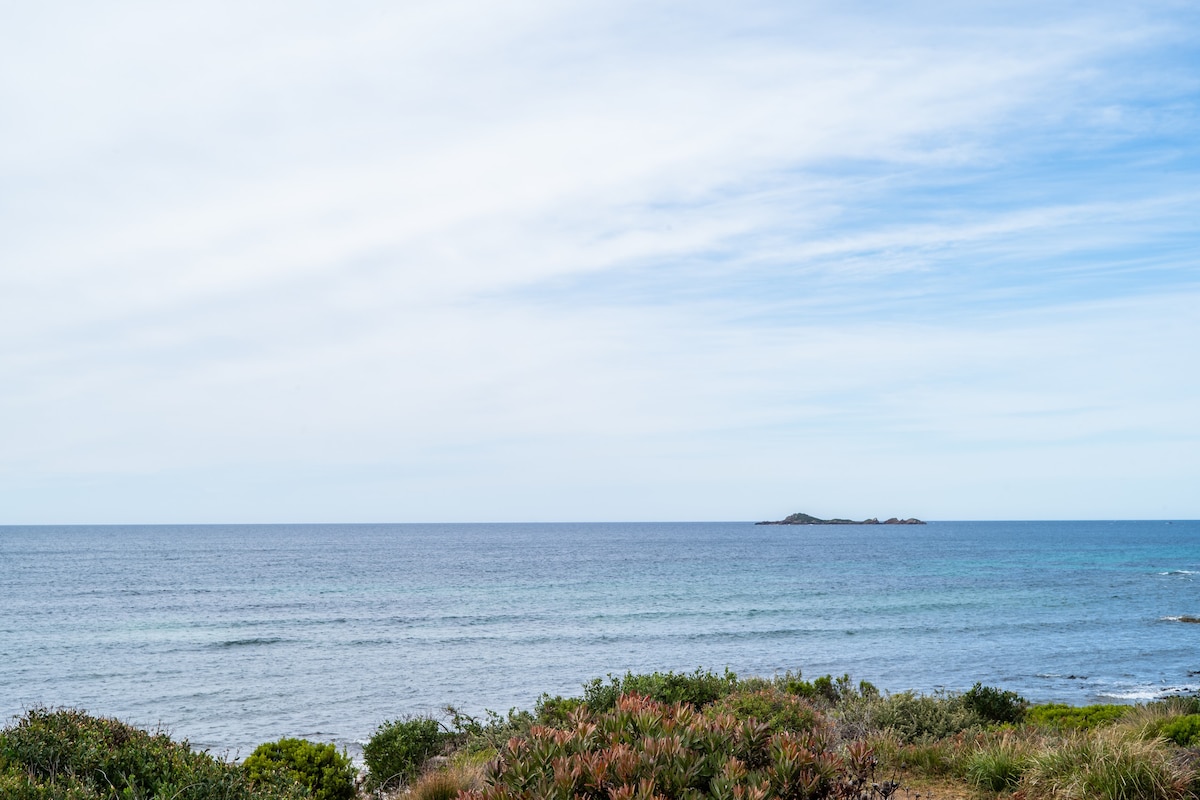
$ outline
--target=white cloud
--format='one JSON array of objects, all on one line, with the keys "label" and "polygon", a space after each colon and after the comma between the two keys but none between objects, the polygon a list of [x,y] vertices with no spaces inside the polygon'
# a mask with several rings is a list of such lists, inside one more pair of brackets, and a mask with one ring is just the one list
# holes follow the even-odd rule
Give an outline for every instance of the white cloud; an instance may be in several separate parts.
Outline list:
[{"label": "white cloud", "polygon": [[[986,470],[1009,476],[1044,448],[1146,448],[1172,431],[1194,438],[1184,407],[1192,384],[1167,378],[1195,330],[1163,333],[1194,292],[1194,192],[1180,175],[1125,186],[1117,173],[1032,171],[1021,191],[994,179],[1058,142],[1144,138],[1143,118],[1105,90],[1109,62],[1163,42],[1165,9],[1028,8],[1019,22],[1003,24],[987,9],[940,16],[920,5],[896,14],[852,6],[708,6],[461,3],[404,5],[110,6],[23,10],[0,40],[0,138],[0,380],[0,474],[51,488],[13,506],[21,519],[57,518],[46,498],[82,496],[76,518],[133,519],[145,480],[181,497],[180,518],[237,518],[250,502],[226,475],[262,471],[265,515],[287,516],[298,487],[336,483],[321,514],[406,517],[385,496],[417,485],[428,499],[416,517],[436,518],[462,488],[503,487],[504,503],[478,506],[515,517],[604,516],[586,497],[594,481],[612,484],[610,516],[678,516],[702,486],[723,486],[731,499],[712,514],[745,514],[793,470],[796,446],[821,456],[826,481],[876,465],[868,491],[881,491],[898,450],[916,455],[929,473],[945,476],[944,458],[1011,450]],[[185,476],[204,473],[229,513],[189,496]],[[79,487],[112,480],[113,498],[101,502]],[[380,481],[380,498],[361,512],[362,488]]]}]

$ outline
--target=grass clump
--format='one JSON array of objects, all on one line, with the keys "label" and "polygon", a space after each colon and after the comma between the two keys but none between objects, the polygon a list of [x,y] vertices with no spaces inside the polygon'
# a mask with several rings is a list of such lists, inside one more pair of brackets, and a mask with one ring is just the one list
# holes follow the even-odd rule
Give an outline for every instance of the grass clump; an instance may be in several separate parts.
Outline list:
[{"label": "grass clump", "polygon": [[1179,800],[1196,796],[1190,791],[1195,775],[1191,768],[1173,756],[1172,752],[1160,742],[1129,738],[1110,728],[1089,733],[1073,734],[1031,755],[1021,782],[1021,790],[1031,800]]},{"label": "grass clump", "polygon": [[1033,742],[1027,737],[1020,736],[1011,731],[1005,731],[1001,736],[980,739],[962,760],[961,771],[968,782],[979,789],[992,792],[1013,791],[1018,788],[1022,778],[1030,763],[1034,749]]},{"label": "grass clump", "polygon": [[319,744],[300,738],[285,738],[272,743],[263,743],[241,764],[253,784],[258,785],[277,781],[281,776],[305,787],[312,800],[350,800],[354,797],[357,772],[348,756],[339,752],[333,744]]},{"label": "grass clump", "polygon": [[411,782],[428,759],[440,752],[450,736],[435,719],[428,717],[414,717],[406,719],[384,722],[377,728],[363,748],[363,758],[368,769],[367,786],[374,790],[386,789]]},{"label": "grass clump", "polygon": [[407,793],[407,800],[454,800],[461,793],[480,789],[483,785],[483,766],[457,766],[425,773],[414,781]]}]

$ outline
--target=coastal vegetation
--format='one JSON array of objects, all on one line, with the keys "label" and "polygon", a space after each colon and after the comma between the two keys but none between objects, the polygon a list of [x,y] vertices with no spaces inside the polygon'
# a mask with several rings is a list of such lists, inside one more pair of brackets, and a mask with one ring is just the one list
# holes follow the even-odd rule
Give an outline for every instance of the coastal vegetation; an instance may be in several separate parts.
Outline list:
[{"label": "coastal vegetation", "polygon": [[29,800],[347,800],[353,797],[423,800],[871,800],[919,796],[932,800],[1009,797],[1019,800],[1183,800],[1200,797],[1200,698],[1174,698],[1135,706],[1030,704],[1014,692],[979,684],[964,692],[885,693],[868,683],[827,675],[808,680],[793,672],[766,678],[700,671],[617,675],[586,682],[579,697],[542,696],[533,708],[474,717],[450,708],[441,718],[415,717],[381,723],[363,749],[364,772],[356,781],[348,758],[330,745],[289,738],[261,746],[243,764],[222,761],[167,736],[75,710],[32,709],[0,733],[0,797]]}]

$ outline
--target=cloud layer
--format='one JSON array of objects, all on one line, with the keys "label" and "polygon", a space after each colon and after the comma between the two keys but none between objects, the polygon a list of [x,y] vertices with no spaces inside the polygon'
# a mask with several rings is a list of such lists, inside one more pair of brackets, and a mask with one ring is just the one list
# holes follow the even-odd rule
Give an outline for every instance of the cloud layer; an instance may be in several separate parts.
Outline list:
[{"label": "cloud layer", "polygon": [[0,58],[0,498],[6,522],[358,521],[759,518],[801,509],[822,515],[917,514],[926,518],[1196,517],[1198,369],[1200,80],[1191,51],[1200,20],[1186,4],[1009,4],[950,10],[938,4],[795,4],[529,3],[161,5],[41,6],[6,13]]}]

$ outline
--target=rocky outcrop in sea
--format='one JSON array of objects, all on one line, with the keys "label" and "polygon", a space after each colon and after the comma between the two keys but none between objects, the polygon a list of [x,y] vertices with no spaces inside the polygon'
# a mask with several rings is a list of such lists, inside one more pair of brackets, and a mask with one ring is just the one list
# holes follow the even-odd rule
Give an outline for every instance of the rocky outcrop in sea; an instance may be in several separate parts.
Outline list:
[{"label": "rocky outcrop in sea", "polygon": [[915,518],[902,519],[894,517],[881,521],[877,518],[871,518],[859,521],[839,518],[827,519],[822,519],[803,513],[797,512],[777,521],[762,521],[755,524],[760,525],[920,525],[927,524],[923,521]]}]

